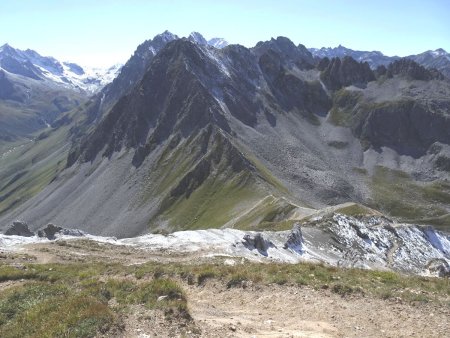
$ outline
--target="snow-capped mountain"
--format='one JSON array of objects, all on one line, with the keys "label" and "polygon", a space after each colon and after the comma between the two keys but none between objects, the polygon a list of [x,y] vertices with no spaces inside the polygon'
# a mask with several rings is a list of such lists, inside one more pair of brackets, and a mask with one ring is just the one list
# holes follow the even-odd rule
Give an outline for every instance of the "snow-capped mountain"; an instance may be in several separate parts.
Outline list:
[{"label": "snow-capped mountain", "polygon": [[[332,58],[336,57],[341,58],[349,56],[360,62],[368,62],[370,66],[374,69],[381,65],[386,66],[392,62],[401,59],[397,56],[387,56],[378,51],[359,51],[350,49],[340,45],[338,47],[332,48],[328,47],[316,48],[308,48],[315,58],[323,58],[325,57]],[[429,50],[420,54],[407,56],[406,58],[410,59],[427,68],[435,68],[441,72],[441,73],[450,78],[450,54],[445,51],[443,48],[433,50]]]},{"label": "snow-capped mountain", "polygon": [[199,33],[197,32],[193,32],[189,35],[188,40],[196,43],[202,45],[207,45],[208,43],[208,41]]},{"label": "snow-capped mountain", "polygon": [[429,50],[423,53],[415,55],[408,56],[408,58],[412,59],[416,62],[428,68],[435,68],[440,71],[446,76],[450,78],[450,54],[440,47],[439,49],[433,50]]},{"label": "snow-capped mountain", "polygon": [[390,57],[378,51],[358,51],[347,48],[341,45],[337,47],[333,48],[329,47],[315,48],[309,48],[309,50],[313,55],[314,57],[325,58],[323,57],[333,58],[335,57],[342,58],[346,56],[349,56],[359,62],[368,62],[371,67],[374,68],[381,65],[386,65],[400,58],[396,56]]},{"label": "snow-capped mountain", "polygon": [[220,49],[225,47],[229,45],[229,44],[225,39],[221,38],[213,38],[208,41],[208,44],[216,48]]},{"label": "snow-capped mountain", "polygon": [[81,90],[92,93],[96,92],[114,79],[122,65],[115,65],[109,68],[103,69],[97,68],[91,69],[82,67],[74,63],[65,62],[61,62],[52,57],[43,56],[33,50],[28,49],[24,51],[14,48],[7,44],[0,47],[0,68],[10,73],[38,80],[49,80],[67,87]]},{"label": "snow-capped mountain", "polygon": [[229,45],[229,44],[225,39],[221,38],[213,38],[209,40],[206,40],[200,33],[196,32],[192,32],[189,36],[188,39],[189,41],[194,42],[200,45],[209,45],[216,48],[220,49],[225,47]]}]

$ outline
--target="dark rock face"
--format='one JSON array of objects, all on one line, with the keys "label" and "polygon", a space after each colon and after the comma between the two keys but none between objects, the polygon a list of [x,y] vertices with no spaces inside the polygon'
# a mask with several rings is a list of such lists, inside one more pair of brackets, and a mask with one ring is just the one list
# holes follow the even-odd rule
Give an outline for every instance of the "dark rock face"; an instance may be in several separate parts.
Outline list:
[{"label": "dark rock face", "polygon": [[[331,58],[338,57],[342,59],[346,56],[350,56],[359,62],[368,62],[372,69],[376,69],[380,66],[384,66],[386,67],[393,62],[401,58],[397,56],[387,56],[378,51],[358,51],[349,49],[341,45],[335,48],[322,48],[318,49],[314,48],[309,49],[315,58],[319,60],[326,58]],[[420,54],[407,56],[406,58],[414,61],[428,69],[432,68],[436,69],[449,79],[450,77],[450,54],[441,48],[434,51],[429,50]]]},{"label": "dark rock face", "polygon": [[439,170],[444,171],[450,172],[450,158],[446,156],[440,156],[438,157],[437,157],[434,163],[434,167]]},{"label": "dark rock face", "polygon": [[4,234],[9,236],[13,235],[27,237],[31,237],[35,235],[34,233],[29,230],[27,223],[20,221],[15,221],[12,226],[11,226],[6,230]]},{"label": "dark rock face", "polygon": [[20,62],[16,59],[10,56],[6,56],[0,60],[0,66],[4,69],[11,73],[17,74],[37,80],[41,80],[41,73],[31,62],[27,61]]},{"label": "dark rock face", "polygon": [[[343,87],[352,85],[364,87],[368,82],[375,80],[375,76],[368,63],[359,63],[350,57],[344,57],[342,60],[338,58],[333,58],[324,69],[321,73],[321,79],[330,90],[337,90]],[[321,67],[326,66],[323,63]]]},{"label": "dark rock face", "polygon": [[381,66],[378,66],[374,72],[376,78],[378,78],[387,74],[387,68],[383,65],[379,65]]},{"label": "dark rock face", "polygon": [[74,73],[78,75],[82,75],[85,74],[84,69],[78,65],[74,63],[72,63],[64,62],[64,66],[65,65]]},{"label": "dark rock face", "polygon": [[310,117],[315,114],[321,115],[327,112],[331,107],[331,101],[319,82],[317,81],[304,81],[289,73],[289,67],[280,54],[272,50],[268,50],[266,53],[262,54],[259,60],[259,66],[269,86],[279,105],[285,110],[289,111],[296,108],[303,116]]},{"label": "dark rock face", "polygon": [[54,239],[55,239],[55,235],[61,232],[63,229],[62,227],[56,226],[50,223],[44,228],[38,231],[37,234],[40,237],[44,237],[51,240]]},{"label": "dark rock face", "polygon": [[330,63],[330,59],[327,57],[325,57],[319,61],[316,68],[320,71],[324,71],[328,67]]},{"label": "dark rock face", "polygon": [[293,228],[287,239],[286,243],[284,245],[284,249],[290,249],[295,251],[299,253],[303,253],[302,245],[303,247],[303,237],[300,225],[296,224]]},{"label": "dark rock face", "polygon": [[[229,133],[230,128],[224,116],[223,104],[232,116],[248,126],[253,127],[257,124],[257,116],[264,115],[271,125],[276,125],[276,118],[267,107],[267,101],[283,110],[297,112],[314,122],[314,114],[325,114],[331,106],[331,101],[319,81],[304,81],[289,73],[289,67],[298,67],[289,57],[294,57],[300,62],[304,55],[298,52],[298,48],[290,42],[280,38],[271,42],[275,49],[262,47],[253,51],[240,46],[229,46],[221,50],[195,44],[185,39],[180,39],[168,43],[153,59],[144,77],[132,91],[117,102],[93,132],[72,148],[69,155],[68,167],[78,160],[91,162],[99,153],[108,157],[123,147],[135,149],[134,165],[138,167],[151,152],[171,135],[178,134],[182,137],[187,137],[202,129],[208,124],[212,124]],[[268,93],[257,87],[265,77],[272,93]],[[121,72],[128,71],[125,66]]]},{"label": "dark rock face", "polygon": [[272,247],[274,247],[274,245],[271,241],[266,239],[261,233],[256,233],[256,234],[252,236],[253,235],[246,234],[243,239],[243,243],[245,247],[251,250],[253,249],[257,249],[260,254],[266,256],[267,256],[267,250]]},{"label": "dark rock face", "polygon": [[0,99],[11,99],[14,93],[14,87],[12,83],[10,82],[6,76],[5,72],[2,70],[0,70]]},{"label": "dark rock face", "polygon": [[285,62],[292,63],[296,65],[302,69],[312,69],[315,63],[313,56],[303,45],[295,46],[292,41],[285,37],[277,37],[277,39],[271,39],[270,41],[260,42],[253,48],[253,52],[259,57],[266,53],[270,51],[274,52],[280,55]]},{"label": "dark rock face", "polygon": [[[153,59],[160,50],[166,46],[166,44],[179,38],[166,30],[164,33],[157,35],[152,39],[146,41],[139,45],[134,53],[121,70],[119,75],[109,84],[104,88],[98,98],[99,101],[104,94],[102,101],[102,108],[108,109],[123,96],[129,93],[129,92],[142,78]],[[99,112],[101,116],[103,112]]]},{"label": "dark rock face", "polygon": [[421,104],[411,100],[407,101],[401,101],[382,104],[368,108],[367,118],[363,119],[360,124],[356,129],[356,133],[363,140],[367,141],[376,148],[386,146],[396,150],[400,153],[418,157],[426,153],[429,147],[435,142],[450,143],[450,116],[439,112],[446,107],[433,106],[435,107],[425,107]]},{"label": "dark rock face", "polygon": [[421,80],[426,81],[435,79],[442,80],[445,78],[440,72],[435,69],[427,69],[414,61],[406,58],[394,61],[390,64],[387,69],[387,74],[389,78],[395,75],[400,75],[412,80]]},{"label": "dark rock face", "polygon": [[[136,148],[136,154],[133,161],[136,166],[140,165],[142,161],[155,147],[171,135],[178,133],[186,137],[194,131],[204,128],[209,122],[216,121],[219,126],[227,129],[226,122],[221,116],[219,105],[195,75],[204,71],[209,64],[202,61],[202,56],[195,45],[189,41],[177,40],[158,54],[139,86],[131,93],[120,100],[98,126],[93,133],[82,142],[79,149],[73,148],[69,156],[69,166],[82,154],[82,161],[92,161],[103,148],[103,156],[108,156],[124,147]],[[188,69],[200,66],[195,74]]]},{"label": "dark rock face", "polygon": [[[377,103],[367,100],[361,92],[343,89],[333,94],[333,106],[330,116],[333,121],[340,125],[350,127],[354,135],[360,139],[364,148],[372,147],[378,150],[382,147],[388,147],[395,150],[399,153],[417,158],[425,154],[433,143],[438,142],[449,144],[450,140],[450,118],[448,114],[450,102],[444,99],[427,101],[408,98]],[[446,166],[445,159],[441,159],[436,165],[444,170]]]}]

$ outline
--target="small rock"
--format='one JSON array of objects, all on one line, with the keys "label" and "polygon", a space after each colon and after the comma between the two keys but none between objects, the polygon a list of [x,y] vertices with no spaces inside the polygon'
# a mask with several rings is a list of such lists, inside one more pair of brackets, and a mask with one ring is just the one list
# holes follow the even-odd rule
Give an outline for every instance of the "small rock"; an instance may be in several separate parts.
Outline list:
[{"label": "small rock", "polygon": [[162,295],[164,296],[159,296],[157,300],[159,302],[164,300],[168,298],[168,295]]},{"label": "small rock", "polygon": [[232,266],[236,265],[236,261],[232,259],[225,259],[224,261],[224,265]]},{"label": "small rock", "polygon": [[11,266],[19,270],[25,270],[27,269],[25,265],[24,267],[24,265],[19,263],[14,263],[16,264],[11,264]]}]

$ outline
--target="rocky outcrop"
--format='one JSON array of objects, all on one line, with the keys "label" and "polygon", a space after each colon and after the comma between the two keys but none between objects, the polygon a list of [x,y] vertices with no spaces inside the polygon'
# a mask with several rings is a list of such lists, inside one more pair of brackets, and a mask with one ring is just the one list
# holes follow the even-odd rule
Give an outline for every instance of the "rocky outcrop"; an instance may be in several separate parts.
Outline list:
[{"label": "rocky outcrop", "polygon": [[441,259],[442,260],[432,260],[428,265],[428,270],[430,274],[435,276],[438,277],[445,277],[449,278],[450,276],[450,267],[449,263],[445,260]]},{"label": "rocky outcrop", "polygon": [[[361,109],[367,111],[360,116],[366,116],[355,129],[357,135],[363,140],[377,149],[384,146],[394,149],[400,153],[410,155],[414,157],[419,157],[423,155],[433,143],[438,142],[450,144],[450,120],[449,116],[445,114],[445,102],[440,103],[444,106],[428,104],[428,107],[412,100],[404,100],[406,101],[387,102],[380,104],[367,106]],[[440,164],[445,168],[445,161]]]},{"label": "rocky outcrop", "polygon": [[352,85],[364,87],[369,82],[375,80],[375,76],[368,63],[359,63],[350,57],[344,57],[342,60],[338,58],[333,58],[325,68],[326,61],[323,61],[319,66],[324,69],[321,73],[320,77],[329,90],[339,90],[340,88]]},{"label": "rocky outcrop", "polygon": [[331,100],[323,88],[319,81],[305,81],[292,74],[288,65],[282,54],[270,49],[259,57],[259,66],[272,92],[276,99],[277,104],[281,106],[283,110],[290,111],[295,110],[305,117],[313,120],[315,115],[324,115],[331,107]]},{"label": "rocky outcrop", "polygon": [[408,58],[413,60],[419,64],[427,68],[433,68],[439,71],[445,76],[450,79],[450,54],[440,48],[433,51],[431,50],[421,53],[422,54],[408,56]]},{"label": "rocky outcrop", "polygon": [[35,235],[33,232],[31,232],[26,222],[19,221],[15,221],[5,232],[4,234],[7,235],[11,236],[15,235],[16,236],[31,237]]},{"label": "rocky outcrop", "polygon": [[443,80],[444,76],[440,72],[435,69],[427,69],[414,61],[406,58],[402,58],[391,63],[387,68],[387,76],[392,77],[396,75],[403,76],[411,80],[421,80],[426,81],[435,79],[439,80]]},{"label": "rocky outcrop", "polygon": [[102,95],[99,96],[99,101],[103,94],[102,105],[97,108],[105,111],[108,109],[123,96],[127,94],[142,78],[156,54],[170,42],[178,38],[177,36],[167,31],[166,31],[161,34],[155,36],[153,39],[147,40],[138,46],[135,52],[123,67],[120,73],[111,84],[107,85],[102,91]]},{"label": "rocky outcrop", "polygon": [[303,241],[304,241],[301,229],[300,224],[295,224],[288,237],[283,247],[285,249],[290,249],[296,252],[301,254],[303,251]]},{"label": "rocky outcrop", "polygon": [[55,235],[59,233],[62,229],[62,227],[56,226],[52,224],[48,224],[45,228],[42,229],[37,232],[38,237],[44,237],[50,239],[55,239]]},{"label": "rocky outcrop", "polygon": [[78,237],[86,235],[83,231],[76,229],[66,229],[56,225],[49,223],[44,228],[40,229],[37,233],[38,237],[46,238],[52,240],[56,238],[56,235],[60,235],[73,236]]},{"label": "rocky outcrop", "polygon": [[253,234],[246,234],[243,239],[243,245],[250,250],[256,249],[261,255],[266,256],[268,255],[267,250],[270,248],[275,247],[273,243],[269,240],[264,237],[262,233],[257,233]]},{"label": "rocky outcrop", "polygon": [[260,42],[253,48],[254,53],[259,57],[260,57],[266,53],[271,51],[281,55],[285,65],[294,64],[302,69],[311,69],[315,63],[314,59],[312,55],[306,48],[304,45],[295,46],[293,42],[289,39],[285,37],[279,37],[275,38],[268,41]]},{"label": "rocky outcrop", "polygon": [[40,76],[41,74],[40,70],[37,69],[31,62],[27,60],[22,62],[18,61],[15,57],[7,55],[0,59],[0,67],[11,73],[21,75],[25,77],[29,77],[29,78],[37,80],[42,80]]}]

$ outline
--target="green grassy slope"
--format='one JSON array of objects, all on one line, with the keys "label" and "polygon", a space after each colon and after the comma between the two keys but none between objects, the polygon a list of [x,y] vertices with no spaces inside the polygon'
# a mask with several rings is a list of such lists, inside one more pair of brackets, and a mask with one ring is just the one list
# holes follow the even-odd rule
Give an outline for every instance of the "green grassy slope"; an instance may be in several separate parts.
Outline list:
[{"label": "green grassy slope", "polygon": [[174,139],[166,147],[156,166],[156,170],[152,170],[149,174],[148,180],[154,182],[143,195],[143,204],[147,200],[161,197],[161,203],[156,216],[148,222],[151,229],[164,228],[168,230],[208,228],[220,227],[226,225],[242,228],[256,226],[262,222],[274,220],[279,213],[284,213],[285,209],[279,210],[268,205],[258,209],[258,217],[240,217],[244,214],[261,200],[270,194],[284,195],[286,190],[282,186],[259,162],[244,155],[223,133],[211,128],[207,128],[198,135],[192,137],[185,141]]},{"label": "green grassy slope", "polygon": [[0,161],[0,215],[11,210],[39,192],[54,179],[57,174],[65,168],[67,154],[69,149],[68,131],[68,127],[63,127],[56,130],[48,131],[48,137],[43,139],[29,142],[15,148],[10,152],[3,155]]},{"label": "green grassy slope", "polygon": [[375,171],[370,184],[373,199],[371,206],[403,221],[422,224],[431,224],[443,230],[450,231],[450,223],[446,221],[450,219],[449,209],[450,203],[450,184],[445,181],[438,181],[427,183],[420,183],[416,182],[407,174],[401,171],[393,170],[379,166]]}]

